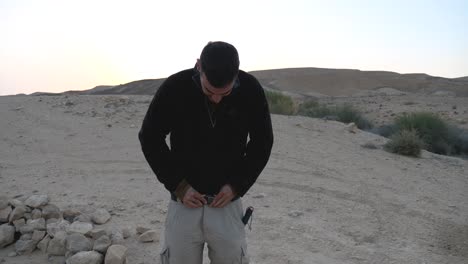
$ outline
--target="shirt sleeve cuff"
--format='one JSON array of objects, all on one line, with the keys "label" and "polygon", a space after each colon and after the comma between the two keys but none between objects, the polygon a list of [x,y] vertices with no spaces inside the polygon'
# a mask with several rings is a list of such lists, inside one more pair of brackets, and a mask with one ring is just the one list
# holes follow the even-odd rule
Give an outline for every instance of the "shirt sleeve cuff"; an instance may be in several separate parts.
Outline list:
[{"label": "shirt sleeve cuff", "polygon": [[182,201],[185,194],[190,187],[190,186],[186,180],[184,178],[178,185],[174,193],[180,201]]}]

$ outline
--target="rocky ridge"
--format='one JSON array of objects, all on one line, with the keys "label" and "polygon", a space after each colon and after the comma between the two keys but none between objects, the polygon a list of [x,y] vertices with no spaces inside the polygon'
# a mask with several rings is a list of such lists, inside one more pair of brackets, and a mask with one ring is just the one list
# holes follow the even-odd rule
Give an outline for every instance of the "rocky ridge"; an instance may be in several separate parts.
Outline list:
[{"label": "rocky ridge", "polygon": [[127,249],[124,245],[124,240],[133,235],[137,236],[140,243],[158,241],[157,232],[146,227],[138,226],[134,233],[128,227],[120,230],[100,228],[100,226],[110,221],[112,216],[105,208],[90,208],[85,212],[72,209],[61,210],[55,205],[51,203],[48,195],[34,194],[23,201],[15,198],[10,199],[4,196],[0,196],[0,248],[4,248],[14,243],[14,250],[7,256],[12,257],[30,254],[37,249],[48,255],[49,263],[84,264],[123,264],[127,263]]}]

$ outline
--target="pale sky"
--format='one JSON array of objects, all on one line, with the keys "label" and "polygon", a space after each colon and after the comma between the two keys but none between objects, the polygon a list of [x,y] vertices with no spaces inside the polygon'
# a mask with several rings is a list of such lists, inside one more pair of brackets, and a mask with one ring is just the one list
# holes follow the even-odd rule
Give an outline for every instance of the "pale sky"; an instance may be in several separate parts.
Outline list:
[{"label": "pale sky", "polygon": [[90,89],[98,85],[117,85],[140,79],[162,78],[184,69],[193,67],[204,45],[210,40],[224,40],[236,46],[240,54],[241,68],[246,71],[268,69],[298,67],[341,68],[394,71],[401,73],[423,73],[450,78],[468,76],[468,1],[442,0],[434,1],[402,0],[332,0],[324,1],[304,0],[260,1],[252,0],[223,1],[197,0],[187,1],[165,0],[140,1],[58,0],[0,0],[0,95],[23,93],[29,94],[36,91],[55,92]]}]

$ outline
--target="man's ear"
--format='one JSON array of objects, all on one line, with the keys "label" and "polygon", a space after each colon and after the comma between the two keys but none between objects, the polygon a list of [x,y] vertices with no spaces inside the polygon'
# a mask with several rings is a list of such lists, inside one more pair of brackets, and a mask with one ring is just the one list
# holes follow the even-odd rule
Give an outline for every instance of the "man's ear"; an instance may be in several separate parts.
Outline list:
[{"label": "man's ear", "polygon": [[201,71],[201,64],[200,59],[197,59],[196,66],[197,69],[200,73]]}]

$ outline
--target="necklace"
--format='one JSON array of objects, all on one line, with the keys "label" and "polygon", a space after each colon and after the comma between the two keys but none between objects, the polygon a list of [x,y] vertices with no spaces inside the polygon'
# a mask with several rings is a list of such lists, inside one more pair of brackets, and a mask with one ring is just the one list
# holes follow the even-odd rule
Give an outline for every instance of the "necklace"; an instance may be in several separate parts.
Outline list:
[{"label": "necklace", "polygon": [[207,110],[209,118],[211,125],[212,129],[213,128],[216,126],[216,122],[215,111],[214,107],[210,107],[207,97],[205,97],[205,103]]}]

